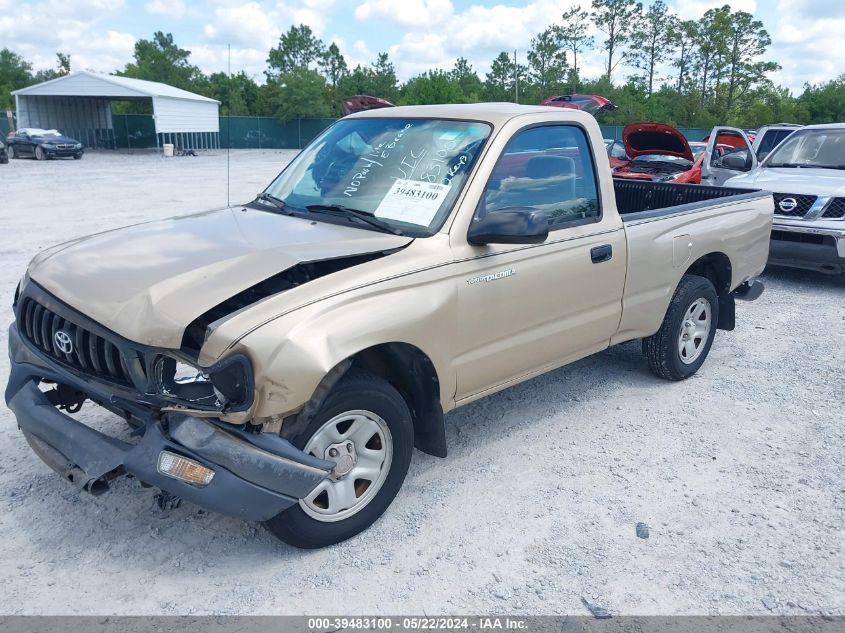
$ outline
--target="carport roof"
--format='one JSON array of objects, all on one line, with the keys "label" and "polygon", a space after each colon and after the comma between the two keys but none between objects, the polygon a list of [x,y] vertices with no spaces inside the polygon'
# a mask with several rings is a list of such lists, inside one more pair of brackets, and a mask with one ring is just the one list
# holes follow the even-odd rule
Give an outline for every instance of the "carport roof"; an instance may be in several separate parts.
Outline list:
[{"label": "carport roof", "polygon": [[219,101],[165,84],[161,83],[131,78],[95,73],[88,71],[77,71],[55,79],[14,91],[12,95],[43,96],[71,96],[112,98],[116,99],[137,97],[144,98],[160,97],[217,103]]}]

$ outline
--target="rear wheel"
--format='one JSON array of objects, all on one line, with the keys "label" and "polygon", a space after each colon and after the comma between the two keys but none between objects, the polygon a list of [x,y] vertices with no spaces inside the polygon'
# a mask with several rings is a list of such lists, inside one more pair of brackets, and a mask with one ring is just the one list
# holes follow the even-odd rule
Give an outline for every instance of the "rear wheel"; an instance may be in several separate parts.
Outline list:
[{"label": "rear wheel", "polygon": [[38,146],[35,149],[35,156],[36,160],[42,161],[46,159],[47,158],[46,153],[43,149],[42,147]]},{"label": "rear wheel", "polygon": [[296,505],[265,522],[266,527],[279,539],[293,546],[308,549],[327,546],[347,539],[363,531],[382,515],[401,488],[410,463],[413,446],[413,428],[410,411],[400,394],[387,381],[353,367],[343,378],[328,397],[318,413],[303,432],[289,439],[296,447],[313,456],[337,463],[332,473]]},{"label": "rear wheel", "polygon": [[642,341],[643,352],[651,371],[661,377],[671,380],[682,380],[696,373],[707,357],[715,335],[718,318],[718,297],[712,283],[706,278],[694,275],[685,275],[680,281],[658,332]]}]

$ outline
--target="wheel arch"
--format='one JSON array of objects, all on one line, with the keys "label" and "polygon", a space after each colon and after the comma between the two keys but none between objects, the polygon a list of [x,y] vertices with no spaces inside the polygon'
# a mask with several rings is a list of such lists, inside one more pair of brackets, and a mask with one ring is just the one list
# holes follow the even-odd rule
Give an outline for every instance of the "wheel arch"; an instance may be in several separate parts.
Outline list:
[{"label": "wheel arch", "polygon": [[383,379],[396,388],[405,400],[411,412],[414,429],[414,444],[417,449],[437,457],[445,457],[447,453],[444,413],[440,400],[441,394],[440,380],[434,364],[427,354],[413,344],[402,342],[389,342],[371,346],[357,352],[335,365],[322,379],[309,400],[298,413],[284,420],[283,435],[294,435],[304,429],[317,412],[332,389],[353,366],[369,372]]},{"label": "wheel arch", "polygon": [[719,300],[717,328],[724,330],[733,330],[735,326],[735,304],[734,297],[731,293],[733,276],[733,270],[730,258],[723,252],[712,252],[700,257],[688,267],[684,274],[701,276],[711,281],[715,289]]}]

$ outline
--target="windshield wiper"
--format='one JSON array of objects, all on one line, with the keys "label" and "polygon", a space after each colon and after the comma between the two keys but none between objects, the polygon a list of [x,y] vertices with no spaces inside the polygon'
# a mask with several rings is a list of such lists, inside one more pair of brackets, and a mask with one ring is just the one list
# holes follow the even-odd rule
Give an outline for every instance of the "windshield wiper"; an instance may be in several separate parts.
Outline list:
[{"label": "windshield wiper", "polygon": [[370,214],[347,206],[335,204],[312,204],[305,207],[309,212],[322,212],[341,217],[354,218],[382,231],[397,235],[402,235],[402,232],[394,227],[376,218]]},{"label": "windshield wiper", "polygon": [[274,206],[280,212],[286,215],[293,215],[293,212],[289,210],[285,202],[279,198],[263,191],[257,195],[255,199],[257,201],[267,202]]}]

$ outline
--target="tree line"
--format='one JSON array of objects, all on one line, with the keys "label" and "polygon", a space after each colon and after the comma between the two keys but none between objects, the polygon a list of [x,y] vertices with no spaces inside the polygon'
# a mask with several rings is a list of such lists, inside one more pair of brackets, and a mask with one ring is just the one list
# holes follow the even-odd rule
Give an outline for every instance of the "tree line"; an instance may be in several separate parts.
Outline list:
[{"label": "tree line", "polygon": [[[335,43],[326,45],[307,25],[292,25],[268,53],[264,81],[260,83],[243,71],[231,75],[221,72],[206,74],[190,62],[190,51],[179,47],[170,33],[156,31],[151,39],[137,40],[132,60],[114,74],[165,83],[220,100],[222,114],[275,117],[282,120],[340,116],[340,98],[356,94],[367,94],[384,98],[398,105],[492,101],[515,101],[536,104],[551,95],[575,93],[599,94],[610,99],[619,109],[602,117],[605,124],[622,124],[636,120],[655,120],[685,127],[709,127],[717,123],[751,127],[777,121],[807,123],[845,121],[845,74],[818,85],[806,85],[799,96],[773,83],[770,76],[780,65],[765,58],[772,39],[761,21],[745,11],[733,11],[729,5],[708,10],[697,20],[681,20],[660,0],[646,6],[634,0],[593,0],[589,6],[574,6],[534,37],[522,59],[505,50],[496,56],[483,78],[463,56],[449,70],[433,69],[399,83],[390,55],[382,51],[372,63],[351,68]],[[70,57],[58,52],[55,70],[33,72],[30,62],[6,48],[0,50],[0,108],[13,108],[12,90],[66,74],[70,69]],[[587,52],[601,51],[604,71],[597,77],[583,77],[582,63]],[[116,111],[138,111],[138,104],[121,104]],[[598,42],[590,33],[599,32]]]}]

